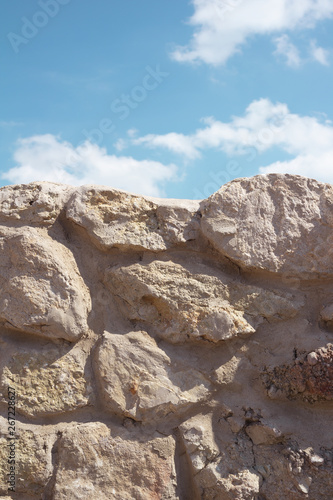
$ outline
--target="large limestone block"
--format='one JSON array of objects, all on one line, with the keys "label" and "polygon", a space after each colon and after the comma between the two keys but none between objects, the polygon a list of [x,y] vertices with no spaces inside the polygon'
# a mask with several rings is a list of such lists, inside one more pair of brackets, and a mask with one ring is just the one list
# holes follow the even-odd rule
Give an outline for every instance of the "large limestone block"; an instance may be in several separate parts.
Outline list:
[{"label": "large limestone block", "polygon": [[265,318],[271,321],[291,318],[297,314],[300,304],[294,301],[291,295],[278,293],[233,281],[229,278],[216,272],[215,276],[207,266],[202,265],[194,267],[192,272],[182,266],[171,261],[166,262],[157,260],[149,264],[136,264],[128,266],[116,266],[109,268],[106,272],[104,281],[108,288],[118,297],[125,316],[131,320],[147,324],[161,337],[173,343],[178,343],[203,339],[215,342],[253,333],[257,325]]},{"label": "large limestone block", "polygon": [[91,499],[106,500],[175,500],[179,498],[176,492],[175,483],[175,467],[174,463],[175,443],[172,437],[161,437],[145,438],[143,433],[132,436],[129,432],[110,429],[105,425],[99,422],[74,426],[64,432],[59,442],[58,463],[52,500],[87,500]]},{"label": "large limestone block", "polygon": [[135,332],[125,335],[114,335],[105,333],[102,344],[99,348],[95,366],[102,389],[102,393],[107,407],[113,412],[139,420],[151,420],[157,417],[161,418],[171,412],[180,412],[201,401],[206,400],[212,388],[208,380],[198,371],[174,361],[161,349],[157,345],[155,341],[145,332]]},{"label": "large limestone block", "polygon": [[33,228],[21,228],[17,230],[1,228],[0,233],[0,319],[17,329],[51,338],[63,338],[70,341],[74,341],[81,337],[88,329],[87,320],[88,314],[91,309],[91,301],[89,292],[79,272],[72,253],[60,243],[54,240],[41,230]]},{"label": "large limestone block", "polygon": [[202,203],[202,221],[201,225],[203,233],[220,252],[244,268],[265,270],[299,277],[300,279],[331,276],[333,272],[333,187],[307,178],[292,175],[270,174],[235,180],[225,185],[218,191]]},{"label": "large limestone block", "polygon": [[[48,428],[40,428],[31,430],[21,424],[16,426],[16,437],[14,442],[8,434],[8,422],[4,418],[0,417],[0,427],[1,431],[0,442],[0,495],[10,494],[10,498],[30,499],[41,498],[49,481],[52,478],[53,468],[51,451],[56,437],[54,432]],[[15,493],[8,492],[8,488],[9,484],[7,475],[10,471],[10,466],[15,467],[15,484]],[[15,460],[9,464],[8,460]]]},{"label": "large limestone block", "polygon": [[29,417],[37,417],[68,412],[84,407],[92,403],[92,388],[85,376],[85,369],[87,354],[80,348],[69,350],[67,346],[51,345],[46,345],[40,348],[31,348],[27,346],[18,348],[10,344],[1,350],[0,361],[0,402],[6,403],[7,387],[13,387],[18,395],[16,406],[18,412]]},{"label": "large limestone block", "polygon": [[196,238],[199,226],[197,211],[200,207],[198,202],[187,200],[165,200],[133,195],[123,191],[107,188],[100,188],[93,186],[84,186],[76,191],[67,206],[67,217],[79,225],[85,228],[92,241],[98,246],[104,249],[115,247],[157,251],[162,251],[173,246]]},{"label": "large limestone block", "polygon": [[35,225],[47,226],[53,224],[60,213],[73,190],[73,187],[60,184],[45,182],[36,182],[25,185],[21,185],[7,186],[0,188],[0,222],[5,223]]}]

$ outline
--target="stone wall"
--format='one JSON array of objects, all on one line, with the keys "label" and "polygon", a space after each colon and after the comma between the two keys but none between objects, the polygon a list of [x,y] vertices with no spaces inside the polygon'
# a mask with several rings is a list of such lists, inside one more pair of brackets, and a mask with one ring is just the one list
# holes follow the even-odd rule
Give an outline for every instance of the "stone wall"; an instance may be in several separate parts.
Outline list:
[{"label": "stone wall", "polygon": [[0,188],[0,498],[69,500],[73,499],[124,500],[282,500],[327,500],[333,497],[333,187],[297,176],[271,174],[232,181],[205,201],[159,200],[98,186],[74,187],[49,183],[36,183]]}]

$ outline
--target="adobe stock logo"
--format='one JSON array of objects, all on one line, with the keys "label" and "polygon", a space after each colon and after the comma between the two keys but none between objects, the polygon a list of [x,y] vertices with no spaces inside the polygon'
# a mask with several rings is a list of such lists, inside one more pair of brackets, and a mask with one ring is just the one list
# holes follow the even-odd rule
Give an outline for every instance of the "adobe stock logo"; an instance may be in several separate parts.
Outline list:
[{"label": "adobe stock logo", "polygon": [[31,20],[26,17],[21,17],[22,25],[20,34],[13,32],[8,32],[7,37],[15,53],[18,53],[22,44],[25,45],[38,34],[40,29],[45,27],[48,23],[50,19],[56,17],[60,10],[60,7],[67,4],[72,0],[39,0],[38,4],[41,9],[35,12],[32,17]]}]

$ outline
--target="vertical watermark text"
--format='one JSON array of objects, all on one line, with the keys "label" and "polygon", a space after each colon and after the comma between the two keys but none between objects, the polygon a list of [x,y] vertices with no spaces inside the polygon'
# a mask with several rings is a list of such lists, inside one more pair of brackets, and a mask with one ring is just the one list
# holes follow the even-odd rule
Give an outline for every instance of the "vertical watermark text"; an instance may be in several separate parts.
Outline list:
[{"label": "vertical watermark text", "polygon": [[16,478],[16,419],[15,415],[16,393],[14,388],[8,386],[8,436],[7,440],[8,452],[8,491],[15,492]]}]

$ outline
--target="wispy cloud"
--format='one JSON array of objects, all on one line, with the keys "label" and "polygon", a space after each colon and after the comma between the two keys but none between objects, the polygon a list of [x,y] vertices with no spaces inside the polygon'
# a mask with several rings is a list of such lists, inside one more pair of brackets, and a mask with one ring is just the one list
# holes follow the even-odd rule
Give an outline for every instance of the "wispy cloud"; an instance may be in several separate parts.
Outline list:
[{"label": "wispy cloud", "polygon": [[82,88],[89,91],[110,91],[112,88],[112,83],[111,76],[114,72],[111,70],[104,70],[98,72],[93,75],[83,75],[68,73],[63,73],[56,71],[49,71],[42,74],[42,77],[48,81],[65,87]]},{"label": "wispy cloud", "polygon": [[317,45],[317,41],[315,40],[311,40],[310,49],[310,54],[313,60],[314,60],[325,66],[329,66],[330,65],[329,58],[330,54],[328,50],[321,47]]},{"label": "wispy cloud", "polygon": [[103,184],[141,194],[156,196],[164,196],[163,188],[166,182],[176,179],[177,169],[173,164],[165,165],[157,161],[145,160],[137,160],[128,156],[108,155],[105,149],[87,141],[83,144],[77,147],[51,134],[34,136],[19,140],[14,155],[14,159],[17,165],[2,174],[1,178],[12,183],[23,183],[35,181],[51,181],[75,185],[92,184]]},{"label": "wispy cloud", "polygon": [[21,126],[25,125],[24,124],[23,122],[9,121],[0,121],[0,127],[5,128],[11,128]]},{"label": "wispy cloud", "polygon": [[298,49],[290,40],[289,36],[285,34],[281,35],[281,36],[274,39],[274,42],[276,46],[275,54],[278,56],[282,56],[285,60],[287,65],[291,67],[298,68],[301,64],[301,59],[300,54]]},{"label": "wispy cloud", "polygon": [[190,0],[194,7],[194,13],[188,23],[194,27],[194,34],[187,45],[176,47],[170,56],[176,61],[193,63],[202,62],[216,66],[223,64],[243,47],[248,40],[255,35],[271,35],[275,36],[288,30],[299,29],[309,29],[314,28],[317,22],[333,16],[333,2],[329,0],[198,0]]},{"label": "wispy cloud", "polygon": [[294,43],[290,40],[290,38],[287,34],[283,34],[273,40],[276,46],[275,55],[283,58],[288,66],[293,68],[297,68],[306,63],[315,62],[319,63],[324,66],[329,66],[330,64],[329,60],[330,52],[326,49],[318,45],[316,40],[311,40],[308,47],[308,53],[302,57],[299,50]]}]

